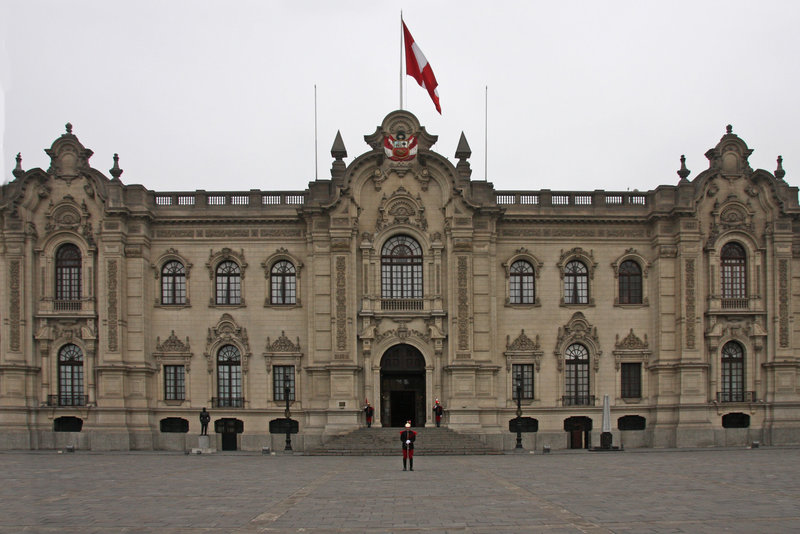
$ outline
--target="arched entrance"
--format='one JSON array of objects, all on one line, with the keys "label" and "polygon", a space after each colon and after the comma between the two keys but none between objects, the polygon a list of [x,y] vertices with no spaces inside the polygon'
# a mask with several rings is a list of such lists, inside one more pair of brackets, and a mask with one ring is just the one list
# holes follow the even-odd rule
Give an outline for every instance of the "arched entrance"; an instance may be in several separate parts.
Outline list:
[{"label": "arched entrance", "polygon": [[569,433],[568,442],[570,449],[588,449],[591,445],[590,441],[592,426],[592,419],[584,416],[573,416],[564,420],[564,430]]},{"label": "arched entrance", "polygon": [[391,347],[386,351],[381,359],[381,418],[382,426],[401,427],[410,420],[415,427],[424,427],[426,414],[425,381],[425,361],[420,351],[411,345],[401,344]]}]

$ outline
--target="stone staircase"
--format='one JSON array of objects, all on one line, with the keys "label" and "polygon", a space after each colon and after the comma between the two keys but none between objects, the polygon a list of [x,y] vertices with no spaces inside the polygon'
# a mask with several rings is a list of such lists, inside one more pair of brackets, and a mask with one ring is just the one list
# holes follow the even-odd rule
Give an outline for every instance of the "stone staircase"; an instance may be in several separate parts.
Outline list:
[{"label": "stone staircase", "polygon": [[[336,455],[367,456],[400,455],[401,447],[399,434],[404,429],[385,427],[373,427],[371,428],[361,428],[347,434],[336,436],[327,441],[322,447],[305,452],[309,455]],[[415,455],[465,455],[502,454],[502,452],[489,447],[479,440],[466,434],[458,433],[447,428],[426,427],[424,428],[413,428],[417,433],[415,444]]]}]

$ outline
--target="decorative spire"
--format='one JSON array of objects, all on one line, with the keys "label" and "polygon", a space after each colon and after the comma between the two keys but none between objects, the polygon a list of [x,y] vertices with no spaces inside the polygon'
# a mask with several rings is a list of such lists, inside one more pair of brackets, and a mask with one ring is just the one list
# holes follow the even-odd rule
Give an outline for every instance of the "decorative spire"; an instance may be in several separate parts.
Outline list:
[{"label": "decorative spire", "polygon": [[20,152],[16,156],[16,166],[12,173],[16,178],[20,178],[24,173],[24,171],[21,166],[22,157]]},{"label": "decorative spire", "polygon": [[114,162],[113,166],[109,171],[115,180],[119,180],[121,175],[124,171],[120,168],[118,163],[120,158],[116,152],[113,157]]},{"label": "decorative spire", "polygon": [[72,124],[68,122],[65,126],[66,129],[66,133],[71,135],[72,133],[73,126]]},{"label": "decorative spire", "polygon": [[343,160],[343,158],[347,157],[347,152],[340,131],[337,130],[334,142],[331,148],[331,155],[335,160],[332,165],[331,172],[333,178],[344,176],[346,169],[346,165]]},{"label": "decorative spire", "polygon": [[467,159],[471,157],[471,149],[469,145],[465,136],[464,132],[462,131],[456,151],[455,157],[461,160]]},{"label": "decorative spire", "polygon": [[777,168],[774,173],[775,177],[780,180],[784,179],[785,174],[785,170],[783,169],[782,164],[783,159],[781,155],[780,154],[777,158]]},{"label": "decorative spire", "polygon": [[686,181],[691,171],[686,168],[685,161],[685,155],[681,155],[680,159],[681,165],[680,169],[677,172],[682,182]]},{"label": "decorative spire", "polygon": [[726,133],[728,134],[732,134],[732,124],[731,126],[730,124],[726,126]]}]

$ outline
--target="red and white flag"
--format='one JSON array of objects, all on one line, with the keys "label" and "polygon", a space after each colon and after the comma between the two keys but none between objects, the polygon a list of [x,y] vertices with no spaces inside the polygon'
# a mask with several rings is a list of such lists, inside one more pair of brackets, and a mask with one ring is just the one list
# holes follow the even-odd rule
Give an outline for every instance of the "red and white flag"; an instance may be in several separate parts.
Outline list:
[{"label": "red and white flag", "polygon": [[432,69],[423,53],[414,40],[404,22],[402,22],[403,27],[406,59],[406,73],[414,78],[420,86],[427,90],[438,112],[441,113],[437,88],[438,84]]}]

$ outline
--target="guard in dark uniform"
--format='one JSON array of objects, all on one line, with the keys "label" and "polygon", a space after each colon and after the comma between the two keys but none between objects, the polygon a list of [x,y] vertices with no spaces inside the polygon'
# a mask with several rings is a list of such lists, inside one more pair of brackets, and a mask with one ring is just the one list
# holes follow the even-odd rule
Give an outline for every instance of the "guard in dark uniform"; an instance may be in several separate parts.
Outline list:
[{"label": "guard in dark uniform", "polygon": [[441,420],[443,413],[443,408],[439,401],[439,399],[437,398],[433,407],[433,411],[435,416],[436,427],[440,427]]},{"label": "guard in dark uniform", "polygon": [[405,430],[400,433],[403,455],[403,471],[406,471],[407,460],[408,460],[410,471],[413,471],[413,462],[414,444],[417,433],[411,429],[411,425],[410,421],[405,424]]},{"label": "guard in dark uniform", "polygon": [[373,420],[374,412],[374,408],[369,404],[371,403],[367,402],[365,407],[364,410],[366,418],[367,427],[371,427],[371,425]]},{"label": "guard in dark uniform", "polygon": [[206,411],[206,407],[203,407],[199,417],[201,425],[201,435],[208,435],[208,425],[210,421],[210,413]]}]

